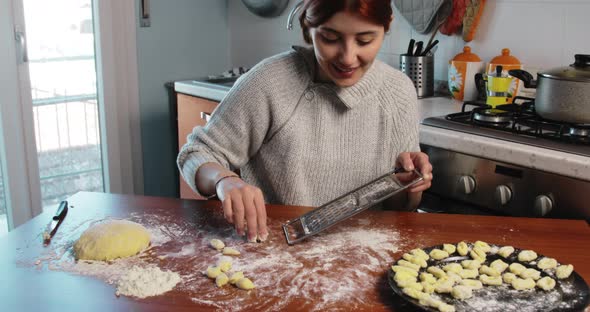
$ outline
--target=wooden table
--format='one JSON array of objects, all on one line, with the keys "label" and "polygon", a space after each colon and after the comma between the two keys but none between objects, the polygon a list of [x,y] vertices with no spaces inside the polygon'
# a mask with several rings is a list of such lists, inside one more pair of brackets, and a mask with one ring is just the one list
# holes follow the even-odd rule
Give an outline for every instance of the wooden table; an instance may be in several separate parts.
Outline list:
[{"label": "wooden table", "polygon": [[[175,311],[253,309],[310,310],[320,304],[322,309],[389,311],[404,309],[404,305],[395,298],[386,280],[387,260],[397,259],[410,249],[452,242],[481,240],[500,245],[511,245],[536,251],[541,254],[557,258],[560,262],[573,264],[586,281],[590,281],[590,229],[586,221],[477,216],[465,215],[407,213],[369,210],[331,229],[326,233],[294,246],[287,246],[279,227],[282,223],[309,210],[309,208],[271,205],[267,207],[272,234],[269,242],[258,244],[247,243],[233,234],[231,228],[222,220],[219,201],[195,201],[164,198],[82,192],[71,197],[68,202],[72,207],[50,246],[42,247],[41,234],[51,216],[49,212],[40,215],[0,239],[0,305],[2,311],[57,311],[72,310],[95,311]],[[140,299],[114,295],[116,285],[111,285],[96,277],[77,274],[59,267],[59,262],[72,257],[69,250],[79,233],[93,222],[105,218],[125,218],[140,222],[148,227],[160,227],[168,240],[139,258],[144,262],[183,273],[185,278],[184,285],[162,295]],[[274,251],[286,260],[292,253],[294,261],[253,265],[250,273],[258,288],[248,293],[230,286],[221,290],[199,273],[205,264],[214,261],[217,252],[207,247],[208,239],[214,236],[222,238],[242,250],[244,267],[248,269],[250,261],[266,257],[271,261]],[[323,292],[338,286],[322,285],[322,276],[341,269],[345,273],[354,271],[359,279],[368,279],[366,293],[359,297],[343,297],[336,301]],[[368,252],[360,247],[358,255],[347,249],[346,241],[335,251],[329,245],[334,239],[349,240],[351,245],[363,242],[361,238],[346,235],[353,233],[369,233],[374,228],[376,233],[391,233],[392,242],[382,242],[388,251]],[[280,275],[286,272],[307,269],[321,263],[327,270],[314,270],[308,275]],[[320,248],[326,248],[330,255],[316,257]],[[265,274],[276,274],[276,284],[264,282],[273,278]],[[364,272],[363,268],[378,268],[377,272]],[[215,298],[216,291],[220,294],[216,300],[205,300],[201,298]],[[316,283],[315,291],[309,286],[311,282]],[[299,268],[293,263],[300,263],[305,268]],[[230,306],[231,300],[235,300],[236,307]],[[261,294],[276,293],[276,297]],[[191,248],[195,252],[187,257]],[[268,266],[273,270],[263,271]],[[372,263],[377,260],[385,263]]]}]

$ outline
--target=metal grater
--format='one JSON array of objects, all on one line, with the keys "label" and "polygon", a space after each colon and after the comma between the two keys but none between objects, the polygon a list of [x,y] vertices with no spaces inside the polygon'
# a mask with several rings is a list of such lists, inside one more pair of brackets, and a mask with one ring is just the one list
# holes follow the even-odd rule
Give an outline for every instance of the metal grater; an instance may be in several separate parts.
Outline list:
[{"label": "metal grater", "polygon": [[[282,226],[288,243],[290,245],[316,234],[336,224],[341,221],[361,212],[370,207],[377,204],[423,180],[422,175],[417,171],[403,172],[403,169],[396,169],[362,186],[295,219],[290,220]],[[409,183],[404,184],[397,178],[396,174],[403,174],[412,175],[413,179]]]}]

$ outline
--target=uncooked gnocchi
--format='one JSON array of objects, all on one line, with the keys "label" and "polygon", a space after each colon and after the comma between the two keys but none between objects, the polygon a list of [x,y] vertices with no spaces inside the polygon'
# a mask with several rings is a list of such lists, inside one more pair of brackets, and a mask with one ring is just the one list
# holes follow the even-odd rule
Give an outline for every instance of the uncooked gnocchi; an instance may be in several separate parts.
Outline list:
[{"label": "uncooked gnocchi", "polygon": [[441,269],[438,267],[432,266],[427,268],[427,272],[431,273],[432,274],[439,279],[446,277],[446,272]]},{"label": "uncooked gnocchi", "polygon": [[510,246],[503,246],[498,250],[498,254],[504,258],[508,258],[515,250],[514,247]]},{"label": "uncooked gnocchi", "polygon": [[476,269],[464,269],[458,273],[463,279],[476,278],[479,274],[478,270]]},{"label": "uncooked gnocchi", "polygon": [[222,272],[226,272],[230,271],[232,267],[232,263],[230,259],[224,258],[223,258],[218,262],[217,266],[221,271]]},{"label": "uncooked gnocchi", "polygon": [[443,244],[443,251],[447,252],[449,255],[455,253],[456,249],[455,245],[451,244]]},{"label": "uncooked gnocchi", "polygon": [[480,241],[476,241],[474,244],[474,248],[478,248],[485,252],[489,252],[491,249],[491,247],[486,242]]},{"label": "uncooked gnocchi", "polygon": [[424,259],[425,260],[429,260],[430,257],[429,256],[423,249],[418,248],[410,251],[410,252],[412,255],[420,257]]},{"label": "uncooked gnocchi", "polygon": [[504,272],[508,267],[510,265],[506,263],[499,259],[497,259],[490,264],[490,267],[494,269],[500,273]]},{"label": "uncooked gnocchi", "polygon": [[438,249],[432,249],[429,256],[436,260],[441,260],[446,258],[450,255],[446,251]]},{"label": "uncooked gnocchi", "polygon": [[483,285],[481,281],[472,279],[464,279],[459,283],[462,285],[471,287],[473,289],[482,289],[483,287]]},{"label": "uncooked gnocchi", "polygon": [[467,269],[479,269],[481,266],[481,262],[480,262],[476,260],[463,260],[461,263],[464,268]]},{"label": "uncooked gnocchi", "polygon": [[423,268],[427,267],[427,263],[425,259],[420,256],[410,255],[412,254],[404,253],[402,257],[406,260]]},{"label": "uncooked gnocchi", "polygon": [[243,272],[239,271],[238,272],[234,272],[229,278],[229,283],[232,284],[236,284],[240,279],[244,278],[244,276]]},{"label": "uncooked gnocchi", "polygon": [[524,262],[529,262],[535,260],[537,257],[537,253],[531,250],[522,250],[518,255],[518,260]]},{"label": "uncooked gnocchi", "polygon": [[420,266],[410,262],[402,259],[398,261],[398,265],[406,267],[414,270],[417,271],[420,269]]},{"label": "uncooked gnocchi", "polygon": [[498,271],[486,265],[482,265],[480,269],[479,268],[479,273],[494,277],[500,276],[501,273]]},{"label": "uncooked gnocchi", "polygon": [[217,239],[211,239],[210,242],[210,246],[211,246],[215,249],[219,251],[221,251],[225,246],[225,245],[221,240]]},{"label": "uncooked gnocchi", "polygon": [[468,245],[464,242],[459,242],[457,246],[457,251],[461,256],[465,256],[469,253],[469,249]]},{"label": "uncooked gnocchi", "polygon": [[225,273],[220,273],[216,278],[215,280],[216,284],[218,287],[222,287],[228,283],[229,279]]},{"label": "uncooked gnocchi", "polygon": [[522,279],[520,278],[515,278],[511,283],[512,287],[517,290],[522,290],[533,289],[536,285],[534,280],[531,278]]},{"label": "uncooked gnocchi", "polygon": [[450,263],[441,268],[446,272],[453,272],[458,273],[463,270],[463,267],[458,263]]},{"label": "uncooked gnocchi", "polygon": [[451,295],[455,298],[460,300],[464,300],[469,298],[472,297],[472,288],[468,286],[460,285],[456,285],[458,286],[454,286],[451,292]]},{"label": "uncooked gnocchi", "polygon": [[494,276],[494,277],[483,274],[478,277],[483,284],[493,286],[498,286],[502,285],[502,278],[499,276]]},{"label": "uncooked gnocchi", "polygon": [[403,288],[402,291],[407,295],[415,299],[421,299],[429,295],[427,294],[414,288]]},{"label": "uncooked gnocchi", "polygon": [[421,273],[420,274],[420,279],[422,282],[426,282],[430,284],[434,284],[436,282],[436,278],[431,274],[429,273],[423,272]]},{"label": "uncooked gnocchi", "polygon": [[547,276],[538,280],[536,284],[537,286],[538,287],[546,291],[552,290],[555,286],[556,285],[556,281],[553,279]]},{"label": "uncooked gnocchi", "polygon": [[429,283],[425,281],[422,281],[421,284],[423,287],[423,292],[430,294],[432,294],[434,292],[435,288],[435,284],[433,283]]},{"label": "uncooked gnocchi", "polygon": [[244,277],[237,281],[236,286],[241,289],[245,290],[249,290],[255,288],[255,286],[253,282],[249,279]]},{"label": "uncooked gnocchi", "polygon": [[525,270],[526,270],[526,267],[519,263],[516,262],[509,265],[509,269],[511,273],[518,275]]},{"label": "uncooked gnocchi", "polygon": [[486,259],[486,252],[479,248],[474,248],[470,251],[470,255],[472,258],[473,259],[483,263]]},{"label": "uncooked gnocchi", "polygon": [[540,269],[544,270],[549,269],[553,269],[557,267],[557,263],[556,259],[545,257],[538,261],[537,267]]},{"label": "uncooked gnocchi", "polygon": [[231,247],[224,247],[222,253],[223,255],[227,255],[234,256],[240,255],[240,252],[237,250]]},{"label": "uncooked gnocchi", "polygon": [[395,265],[391,267],[393,271],[397,273],[402,271],[407,273],[413,276],[417,277],[418,275],[418,271],[415,270],[404,266],[399,265]]},{"label": "uncooked gnocchi", "polygon": [[444,278],[445,279],[441,279],[435,283],[435,291],[438,293],[450,293],[452,290],[454,283],[454,281],[450,279]]},{"label": "uncooked gnocchi", "polygon": [[214,279],[219,275],[222,273],[219,267],[208,267],[206,274],[209,278]]},{"label": "uncooked gnocchi", "polygon": [[519,274],[520,277],[524,279],[531,278],[534,280],[536,280],[540,279],[540,271],[530,268],[527,268]]},{"label": "uncooked gnocchi", "polygon": [[405,287],[411,283],[415,283],[418,279],[416,277],[408,273],[403,271],[398,271],[394,276],[394,280],[399,287]]},{"label": "uncooked gnocchi", "polygon": [[570,265],[561,265],[557,267],[556,272],[556,277],[559,279],[565,279],[569,277],[573,271],[573,265],[569,264]]},{"label": "uncooked gnocchi", "polygon": [[503,281],[508,284],[511,284],[513,280],[517,279],[518,277],[513,273],[509,272],[502,274]]}]

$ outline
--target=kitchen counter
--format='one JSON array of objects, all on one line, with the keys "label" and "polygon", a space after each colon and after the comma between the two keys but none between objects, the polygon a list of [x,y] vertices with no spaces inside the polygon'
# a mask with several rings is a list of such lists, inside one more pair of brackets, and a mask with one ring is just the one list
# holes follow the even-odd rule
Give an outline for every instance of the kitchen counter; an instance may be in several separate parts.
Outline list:
[{"label": "kitchen counter", "polygon": [[[70,210],[50,245],[43,248],[41,233],[52,215],[45,212],[0,239],[0,299],[3,311],[126,311],[265,310],[339,310],[380,311],[405,310],[405,306],[388,285],[386,275],[390,264],[410,249],[448,243],[482,240],[491,243],[535,250],[539,253],[574,265],[575,269],[586,281],[590,281],[590,229],[585,221],[415,213],[368,210],[320,234],[294,246],[287,245],[280,227],[282,223],[309,210],[305,207],[268,205],[270,239],[263,243],[246,243],[244,239],[233,234],[233,229],[223,220],[219,202],[81,192],[69,198]],[[152,233],[152,246],[146,253],[104,265],[74,262],[71,247],[82,231],[95,221],[105,219],[126,219],[143,224]],[[183,279],[172,291],[143,299],[115,295],[117,278],[133,265],[144,266],[151,265],[179,273]],[[233,259],[233,268],[242,270],[258,287],[245,292],[229,285],[221,289],[201,273],[220,258],[219,253],[207,245],[211,238],[218,238],[243,253]]]},{"label": "kitchen counter", "polygon": [[[420,125],[420,143],[438,147],[466,154],[492,159],[497,161],[541,170],[584,180],[590,180],[590,157],[586,157],[512,142],[429,126]],[[462,102],[446,97],[433,97],[418,100],[420,120],[430,117],[439,116],[461,111]],[[215,86],[204,83],[196,83],[192,81],[181,81],[175,83],[175,90],[178,92],[214,100],[221,101],[230,88],[226,86]]]}]

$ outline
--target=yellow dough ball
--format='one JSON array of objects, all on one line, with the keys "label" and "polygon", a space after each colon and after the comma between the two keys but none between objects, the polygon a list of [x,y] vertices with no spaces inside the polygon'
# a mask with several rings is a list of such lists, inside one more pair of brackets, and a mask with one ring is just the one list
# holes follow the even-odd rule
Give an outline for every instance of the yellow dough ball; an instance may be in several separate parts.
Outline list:
[{"label": "yellow dough ball", "polygon": [[449,255],[449,253],[443,250],[437,249],[432,249],[430,253],[430,257],[436,260],[441,260],[447,258]]},{"label": "yellow dough ball", "polygon": [[449,254],[449,255],[455,253],[456,249],[456,247],[454,245],[450,244],[443,244],[443,250]]},{"label": "yellow dough ball", "polygon": [[215,282],[218,287],[222,287],[228,283],[229,279],[225,273],[220,273],[216,278]]},{"label": "yellow dough ball", "polygon": [[469,252],[470,251],[468,246],[465,242],[461,242],[457,244],[457,249],[456,249],[458,253],[462,256],[466,256]]},{"label": "yellow dough ball", "polygon": [[210,246],[211,246],[215,249],[219,251],[221,251],[225,246],[225,245],[221,240],[217,239],[211,239],[210,242]]},{"label": "yellow dough ball", "polygon": [[574,268],[573,265],[569,264],[570,265],[560,265],[556,270],[556,277],[559,279],[565,279],[569,277],[573,271]]},{"label": "yellow dough ball", "polygon": [[537,265],[538,268],[543,270],[548,269],[552,269],[557,267],[557,263],[556,259],[546,257],[539,260],[539,261]]},{"label": "yellow dough ball", "polygon": [[536,286],[546,291],[550,291],[551,290],[555,287],[556,283],[557,282],[553,279],[547,276],[538,280],[536,284],[538,285]]},{"label": "yellow dough ball", "polygon": [[243,272],[239,271],[232,274],[229,279],[229,283],[232,284],[236,284],[240,279],[244,278],[244,276]]},{"label": "yellow dough ball", "polygon": [[240,255],[240,252],[237,250],[231,247],[224,247],[222,251],[222,254],[225,255],[235,256]]},{"label": "yellow dough ball", "polygon": [[515,250],[514,247],[510,246],[503,246],[505,247],[501,247],[498,251],[498,254],[504,258],[508,258]]},{"label": "yellow dough ball", "polygon": [[236,286],[241,289],[245,290],[249,290],[255,288],[255,286],[253,282],[250,279],[246,278],[242,278],[236,282]]},{"label": "yellow dough ball", "polygon": [[214,279],[222,273],[219,267],[208,267],[206,273],[209,278]]},{"label": "yellow dough ball", "polygon": [[518,255],[518,260],[524,262],[528,262],[536,259],[537,257],[537,253],[531,250],[522,250]]},{"label": "yellow dough ball", "polygon": [[464,279],[459,283],[462,285],[471,287],[473,289],[482,289],[483,287],[483,285],[481,281],[472,279]]},{"label": "yellow dough ball", "polygon": [[522,279],[520,278],[515,278],[511,283],[512,287],[517,290],[522,290],[533,289],[536,285],[535,281],[531,278]]},{"label": "yellow dough ball", "polygon": [[145,227],[137,223],[125,220],[111,220],[95,224],[84,231],[78,240],[74,245],[74,252],[77,259],[106,261],[121,258],[129,257],[137,254],[149,246],[150,240],[150,234]]},{"label": "yellow dough ball", "polygon": [[458,286],[454,286],[451,292],[451,294],[455,299],[464,300],[472,297],[472,288],[468,286],[460,285],[456,285]]}]

